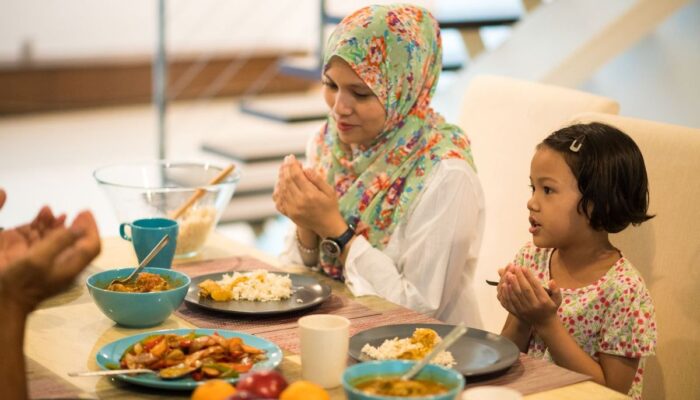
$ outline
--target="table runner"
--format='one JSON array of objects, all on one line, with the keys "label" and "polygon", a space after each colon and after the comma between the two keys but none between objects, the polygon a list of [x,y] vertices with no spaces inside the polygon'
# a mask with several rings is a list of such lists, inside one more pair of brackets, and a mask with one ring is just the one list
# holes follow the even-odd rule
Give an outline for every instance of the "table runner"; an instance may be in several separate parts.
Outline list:
[{"label": "table runner", "polygon": [[211,260],[199,261],[173,265],[172,269],[185,273],[192,278],[211,273],[222,273],[224,272],[263,269],[273,271],[281,270],[256,258],[248,256],[238,256]]},{"label": "table runner", "polygon": [[350,319],[379,315],[379,311],[374,311],[356,302],[341,295],[333,294],[319,306],[314,308],[277,316],[257,317],[249,317],[206,310],[196,306],[185,303],[175,312],[178,316],[200,328],[229,329],[254,334],[296,328],[298,319],[304,315],[317,314],[329,314],[340,315]]},{"label": "table runner", "polygon": [[[402,307],[380,313],[372,310],[341,294],[333,293],[329,299],[315,310],[266,318],[241,318],[228,314],[216,313],[190,305],[183,305],[176,313],[182,318],[199,327],[229,329],[255,334],[275,343],[285,350],[299,355],[299,341],[296,321],[300,316],[311,313],[331,313],[345,316],[351,320],[350,335],[371,328],[393,324],[420,323],[443,323],[436,319]],[[526,395],[553,389],[588,380],[591,377],[568,370],[546,361],[532,358],[525,354],[521,354],[519,360],[506,371],[479,377],[468,378],[465,388],[487,385],[493,385],[510,387]],[[235,257],[231,258],[177,265],[175,269],[185,272],[192,276],[228,271],[257,269],[278,270],[272,266],[251,257]]]},{"label": "table runner", "polygon": [[[205,309],[185,302],[176,312],[178,316],[200,328],[227,329],[253,334],[290,329],[296,329],[297,320],[303,315],[316,314],[331,314],[340,315],[352,320],[358,318],[379,315],[379,311],[374,311],[359,303],[340,294],[332,293],[330,297],[320,305],[314,308],[286,314],[261,317],[230,314]],[[178,265],[173,268],[186,273],[192,277],[212,273],[255,269],[278,270],[278,269],[257,259],[250,257],[235,257],[231,258]]]},{"label": "table runner", "polygon": [[518,361],[504,373],[500,373],[477,377],[467,378],[465,388],[488,385],[508,387],[518,391],[524,395],[542,392],[585,381],[590,380],[589,376],[568,370],[548,361],[533,358],[523,353],[521,353]]}]

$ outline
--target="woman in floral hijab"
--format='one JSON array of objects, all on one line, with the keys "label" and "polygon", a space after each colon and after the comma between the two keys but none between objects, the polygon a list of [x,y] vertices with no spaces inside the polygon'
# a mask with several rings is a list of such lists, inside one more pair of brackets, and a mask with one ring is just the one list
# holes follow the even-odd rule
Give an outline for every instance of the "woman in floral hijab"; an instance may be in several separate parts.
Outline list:
[{"label": "woman in floral hijab", "polygon": [[289,155],[280,169],[279,180],[273,196],[279,211],[290,218],[296,225],[286,253],[294,261],[317,267],[334,278],[344,280],[354,295],[374,294],[449,322],[468,321],[472,326],[480,324],[470,286],[483,228],[483,197],[477,177],[467,136],[456,126],[448,123],[429,106],[441,69],[442,48],[438,24],[427,10],[412,5],[367,6],[343,19],[331,36],[325,49],[323,74],[324,96],[330,108],[328,119],[307,149],[308,169]]}]

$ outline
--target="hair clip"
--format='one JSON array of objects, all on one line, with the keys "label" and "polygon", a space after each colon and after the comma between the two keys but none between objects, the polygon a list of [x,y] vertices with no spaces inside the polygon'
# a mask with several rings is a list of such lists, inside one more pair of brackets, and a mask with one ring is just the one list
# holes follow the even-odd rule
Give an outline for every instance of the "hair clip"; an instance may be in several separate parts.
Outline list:
[{"label": "hair clip", "polygon": [[582,141],[579,140],[582,138],[576,138],[572,143],[569,148],[571,151],[577,153],[580,149],[582,145]]}]

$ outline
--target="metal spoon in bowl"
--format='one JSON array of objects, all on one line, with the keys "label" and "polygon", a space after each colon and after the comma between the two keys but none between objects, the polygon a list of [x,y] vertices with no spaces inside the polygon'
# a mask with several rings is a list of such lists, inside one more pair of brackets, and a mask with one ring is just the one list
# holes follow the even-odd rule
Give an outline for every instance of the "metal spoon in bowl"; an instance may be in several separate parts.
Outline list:
[{"label": "metal spoon in bowl", "polygon": [[125,284],[138,275],[153,258],[168,244],[169,240],[169,236],[165,235],[134,270],[131,274],[124,278],[117,278],[112,281],[107,287],[111,286],[111,285],[116,283]]},{"label": "metal spoon in bowl", "polygon": [[464,323],[460,323],[436,346],[434,347],[432,351],[425,356],[421,361],[417,363],[410,369],[399,378],[405,381],[413,378],[417,374],[441,352],[445,350],[468,331],[468,329]]}]

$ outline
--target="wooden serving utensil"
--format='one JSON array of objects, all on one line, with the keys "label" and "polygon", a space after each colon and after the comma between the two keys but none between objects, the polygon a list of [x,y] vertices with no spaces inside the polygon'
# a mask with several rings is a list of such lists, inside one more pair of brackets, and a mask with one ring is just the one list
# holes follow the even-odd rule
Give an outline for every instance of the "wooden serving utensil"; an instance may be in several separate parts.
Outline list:
[{"label": "wooden serving utensil", "polygon": [[[199,187],[192,196],[181,206],[174,212],[169,216],[173,219],[176,219],[183,215],[192,205],[204,195],[205,190]],[[228,175],[234,171],[236,165],[231,164],[220,172],[217,176],[212,179],[208,184],[213,185],[217,184],[224,180]]]}]

